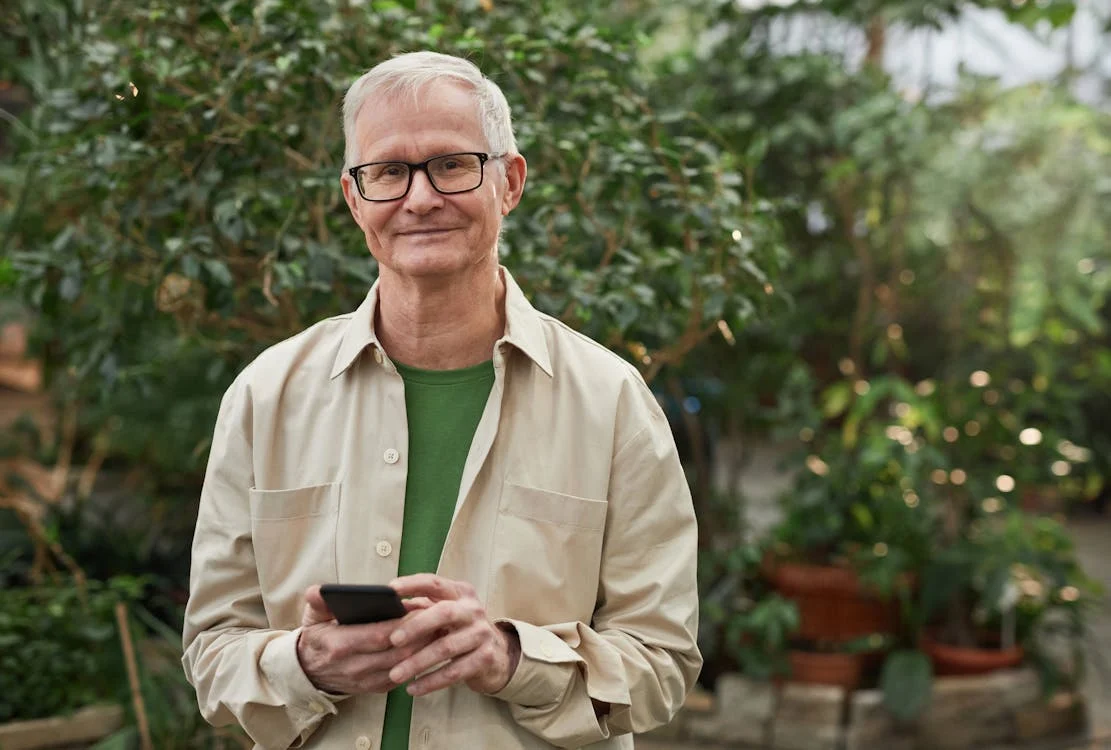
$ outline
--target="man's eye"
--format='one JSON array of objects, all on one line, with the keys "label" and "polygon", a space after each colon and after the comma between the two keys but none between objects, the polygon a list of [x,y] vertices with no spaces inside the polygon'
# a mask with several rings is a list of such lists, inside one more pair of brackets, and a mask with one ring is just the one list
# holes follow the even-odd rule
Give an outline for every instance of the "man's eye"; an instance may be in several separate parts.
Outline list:
[{"label": "man's eye", "polygon": [[405,165],[397,164],[386,164],[369,167],[364,171],[365,178],[373,181],[384,180],[396,180],[406,175],[406,169]]}]

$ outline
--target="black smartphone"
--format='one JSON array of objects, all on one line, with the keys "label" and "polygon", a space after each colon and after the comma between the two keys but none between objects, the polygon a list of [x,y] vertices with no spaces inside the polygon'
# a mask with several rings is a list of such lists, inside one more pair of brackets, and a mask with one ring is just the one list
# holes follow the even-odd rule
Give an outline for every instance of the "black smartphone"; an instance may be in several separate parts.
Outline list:
[{"label": "black smartphone", "polygon": [[403,617],[407,612],[398,594],[388,586],[380,585],[336,584],[321,584],[321,594],[325,602],[339,624],[345,625],[374,623]]}]

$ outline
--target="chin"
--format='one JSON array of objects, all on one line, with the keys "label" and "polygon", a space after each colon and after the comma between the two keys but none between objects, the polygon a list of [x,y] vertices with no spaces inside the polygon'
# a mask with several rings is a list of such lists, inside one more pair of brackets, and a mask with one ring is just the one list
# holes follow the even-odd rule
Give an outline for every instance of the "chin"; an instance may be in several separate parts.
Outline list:
[{"label": "chin", "polygon": [[[400,276],[431,278],[457,276],[477,269],[497,266],[496,237],[482,237],[476,243],[474,237],[464,233],[451,232],[441,237],[395,237],[394,241],[385,246],[368,244],[374,256],[381,266]],[[475,247],[490,247],[486,252],[476,252]]]},{"label": "chin", "polygon": [[394,254],[394,261],[391,265],[394,270],[402,274],[411,276],[440,277],[460,274],[475,264],[475,259],[472,254],[457,249],[441,248],[425,248],[406,249]]}]

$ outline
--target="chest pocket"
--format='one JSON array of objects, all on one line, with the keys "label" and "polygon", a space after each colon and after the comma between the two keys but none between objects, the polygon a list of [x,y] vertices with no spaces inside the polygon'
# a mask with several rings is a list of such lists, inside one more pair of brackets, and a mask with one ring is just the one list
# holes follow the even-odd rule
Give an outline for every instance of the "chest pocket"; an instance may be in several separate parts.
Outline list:
[{"label": "chest pocket", "polygon": [[493,564],[487,607],[491,616],[509,617],[539,624],[575,621],[590,622],[595,607],[608,502],[578,497],[506,482],[503,486],[494,535]]},{"label": "chest pocket", "polygon": [[249,496],[254,553],[263,600],[271,626],[279,628],[293,628],[300,622],[304,589],[313,584],[337,581],[336,537],[341,491],[339,482],[308,487],[284,490],[250,490]]}]

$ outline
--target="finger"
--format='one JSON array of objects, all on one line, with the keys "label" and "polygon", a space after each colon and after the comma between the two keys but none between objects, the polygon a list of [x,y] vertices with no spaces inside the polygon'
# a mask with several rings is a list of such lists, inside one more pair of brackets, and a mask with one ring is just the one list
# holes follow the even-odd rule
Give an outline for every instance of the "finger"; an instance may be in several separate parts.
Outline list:
[{"label": "finger", "polygon": [[302,626],[307,627],[315,624],[333,621],[334,616],[324,601],[320,591],[321,586],[317,584],[309,587],[304,594],[305,605],[302,618]]},{"label": "finger", "polygon": [[426,597],[415,597],[402,600],[403,604],[409,612],[422,609],[426,609],[432,606],[434,602],[430,599]]},{"label": "finger", "polygon": [[418,652],[428,645],[426,642],[419,642],[401,649],[390,649],[369,654],[354,654],[343,658],[334,667],[334,677],[331,682],[336,686],[333,691],[350,694],[387,692],[399,686],[389,678],[389,673],[392,668]]},{"label": "finger", "polygon": [[402,657],[401,653],[394,651],[387,651],[374,654],[358,656],[345,662],[341,668],[342,684],[349,686],[343,693],[377,693],[386,692],[400,686],[389,678],[389,671]]},{"label": "finger", "polygon": [[486,635],[480,627],[472,627],[450,632],[444,636],[434,640],[414,655],[404,660],[390,670],[389,675],[390,679],[399,684],[411,680],[443,663],[460,658],[479,647],[486,639]]},{"label": "finger", "polygon": [[397,621],[354,625],[333,625],[320,635],[321,649],[331,659],[340,660],[359,655],[372,654],[384,651],[394,647],[389,638],[396,627]]},{"label": "finger", "polygon": [[429,645],[431,641],[421,641],[402,648],[393,648],[372,654],[360,655],[353,661],[352,675],[359,681],[368,683],[376,679],[386,680],[392,683],[390,676],[391,670],[399,664],[419,653]]},{"label": "finger", "polygon": [[465,588],[462,583],[433,574],[427,573],[421,573],[395,579],[388,584],[403,598],[426,596],[435,601],[457,599],[464,595]]},{"label": "finger", "polygon": [[350,692],[357,693],[377,693],[375,694],[387,693],[400,686],[390,680],[387,672],[377,672],[359,679],[356,683],[357,688]]},{"label": "finger", "polygon": [[422,675],[407,687],[407,692],[414,696],[424,695],[456,684],[465,682],[480,674],[491,669],[493,664],[493,652],[485,647],[485,639],[480,639],[479,646],[454,659],[440,668]]},{"label": "finger", "polygon": [[390,641],[393,646],[400,647],[411,641],[433,637],[438,631],[459,629],[477,620],[482,612],[476,607],[470,607],[458,601],[444,601],[436,603],[427,609],[415,610],[404,617],[390,636]]},{"label": "finger", "polygon": [[351,662],[352,666],[351,673],[367,678],[377,672],[387,676],[394,667],[424,650],[431,643],[423,641],[403,648],[392,648],[369,654],[359,654],[352,658]]}]

